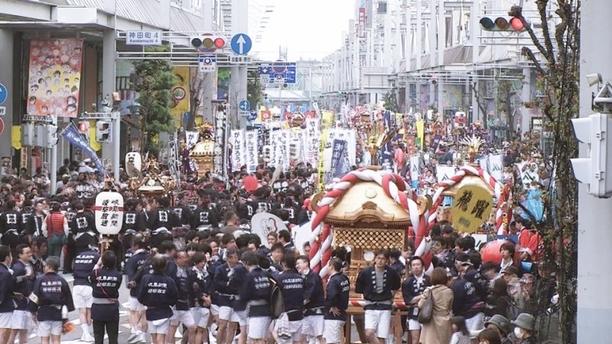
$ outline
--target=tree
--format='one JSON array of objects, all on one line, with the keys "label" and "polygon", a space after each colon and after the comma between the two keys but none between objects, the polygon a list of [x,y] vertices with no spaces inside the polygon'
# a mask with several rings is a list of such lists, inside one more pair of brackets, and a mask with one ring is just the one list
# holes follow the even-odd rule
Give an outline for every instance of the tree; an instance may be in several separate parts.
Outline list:
[{"label": "tree", "polygon": [[399,112],[399,107],[397,103],[397,98],[396,94],[393,90],[389,90],[384,96],[383,100],[385,109],[388,110],[392,112]]},{"label": "tree", "polygon": [[248,101],[250,102],[252,109],[257,109],[259,104],[262,102],[263,96],[262,88],[261,84],[260,79],[257,72],[253,71],[248,71],[247,95]]},{"label": "tree", "polygon": [[[547,121],[546,125],[554,138],[552,159],[554,188],[549,186],[549,192],[545,200],[546,206],[547,222],[540,226],[539,231],[544,238],[545,258],[558,266],[557,273],[560,302],[561,343],[575,343],[577,268],[577,217],[578,201],[576,180],[573,174],[570,158],[577,156],[577,146],[570,120],[579,113],[579,87],[578,82],[580,50],[580,0],[535,0],[541,21],[542,37],[538,38],[532,28],[522,14],[522,8],[514,5],[509,14],[520,18],[540,56],[539,57],[527,46],[521,50],[534,64],[538,74],[545,82],[544,88],[545,94],[543,112]],[[556,5],[555,18],[558,22],[552,32],[547,8],[552,4]]]},{"label": "tree", "polygon": [[140,106],[142,137],[143,142],[141,144],[144,153],[148,152],[156,156],[160,151],[159,133],[164,132],[173,132],[176,127],[170,112],[171,96],[171,89],[175,82],[169,61],[159,60],[143,60],[135,63],[135,70],[136,78],[135,89],[139,95],[138,101]]}]

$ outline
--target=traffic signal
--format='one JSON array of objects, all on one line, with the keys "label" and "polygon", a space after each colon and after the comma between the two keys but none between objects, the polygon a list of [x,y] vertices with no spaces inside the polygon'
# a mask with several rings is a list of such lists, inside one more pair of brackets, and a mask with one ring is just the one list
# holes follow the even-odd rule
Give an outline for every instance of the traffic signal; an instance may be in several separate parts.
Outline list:
[{"label": "traffic signal", "polygon": [[57,133],[58,129],[57,125],[49,124],[47,126],[47,147],[52,147],[56,145],[58,141],[58,137]]},{"label": "traffic signal", "polygon": [[201,36],[197,36],[191,37],[190,42],[192,46],[197,50],[203,52],[214,52],[217,50],[221,50],[225,47],[226,43],[226,38],[216,35],[205,35]]},{"label": "traffic signal", "polygon": [[488,31],[506,31],[521,32],[525,30],[525,26],[521,18],[516,16],[514,16],[507,19],[504,17],[498,17],[493,20],[491,17],[484,17],[480,19],[480,24],[483,30]]},{"label": "traffic signal", "polygon": [[606,198],[612,196],[612,176],[607,178],[612,171],[612,147],[609,147],[609,143],[612,143],[608,136],[612,129],[612,120],[607,113],[595,113],[588,117],[582,118],[572,119],[574,130],[578,141],[588,145],[588,158],[581,158],[571,159],[575,177],[581,183],[587,184],[588,192],[594,196]]},{"label": "traffic signal", "polygon": [[97,121],[96,124],[96,141],[103,143],[111,142],[111,122],[107,121]]}]

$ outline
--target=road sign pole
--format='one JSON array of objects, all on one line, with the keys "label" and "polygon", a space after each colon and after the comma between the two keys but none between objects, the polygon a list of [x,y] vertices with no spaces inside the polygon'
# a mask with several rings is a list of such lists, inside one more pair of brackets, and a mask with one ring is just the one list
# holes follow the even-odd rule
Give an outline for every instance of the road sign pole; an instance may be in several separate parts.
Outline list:
[{"label": "road sign pole", "polygon": [[113,168],[114,178],[116,183],[120,183],[120,163],[121,159],[120,154],[120,146],[121,148],[120,139],[121,138],[120,131],[120,112],[114,112],[111,114],[113,121]]},{"label": "road sign pole", "polygon": [[[58,164],[57,159],[58,151],[58,146],[57,142],[51,145],[50,150],[50,166],[49,170],[50,176],[50,194],[55,196],[57,189],[57,180]],[[52,125],[57,126],[57,116],[51,116],[52,120]]]}]

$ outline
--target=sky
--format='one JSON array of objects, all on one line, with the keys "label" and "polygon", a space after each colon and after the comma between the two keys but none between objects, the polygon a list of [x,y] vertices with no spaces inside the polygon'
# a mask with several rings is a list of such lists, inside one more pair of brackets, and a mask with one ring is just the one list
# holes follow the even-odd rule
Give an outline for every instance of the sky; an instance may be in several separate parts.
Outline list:
[{"label": "sky", "polygon": [[288,49],[288,61],[295,61],[301,59],[315,59],[319,60],[340,48],[344,35],[348,30],[349,20],[354,18],[354,0],[268,0],[275,2],[276,6],[268,27],[263,36],[260,46],[253,48],[255,54],[260,58],[267,60],[278,60],[279,45]]}]

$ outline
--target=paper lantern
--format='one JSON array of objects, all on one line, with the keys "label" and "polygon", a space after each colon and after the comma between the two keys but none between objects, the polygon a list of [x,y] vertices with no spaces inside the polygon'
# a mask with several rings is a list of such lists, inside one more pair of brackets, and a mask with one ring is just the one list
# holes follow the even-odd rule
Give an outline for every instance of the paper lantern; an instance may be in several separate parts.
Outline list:
[{"label": "paper lantern", "polygon": [[247,176],[243,178],[243,185],[244,189],[248,192],[252,192],[258,189],[258,181],[256,177],[252,176]]},{"label": "paper lantern", "polygon": [[488,262],[492,262],[498,265],[501,263],[502,258],[500,248],[504,243],[510,241],[504,240],[496,240],[494,241],[488,242],[485,246],[481,248],[480,252],[483,263]]}]

